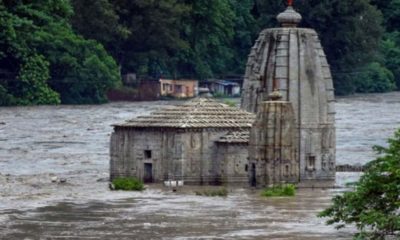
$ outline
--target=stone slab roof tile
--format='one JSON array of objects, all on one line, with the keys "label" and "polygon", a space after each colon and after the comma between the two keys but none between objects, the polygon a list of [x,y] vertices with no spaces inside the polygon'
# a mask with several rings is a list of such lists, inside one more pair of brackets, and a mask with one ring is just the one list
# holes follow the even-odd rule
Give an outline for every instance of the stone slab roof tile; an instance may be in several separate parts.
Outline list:
[{"label": "stone slab roof tile", "polygon": [[255,119],[255,114],[247,112],[238,108],[232,107],[209,98],[197,98],[180,105],[166,107],[147,116],[142,116],[128,121],[122,124],[115,124],[116,127],[140,127],[147,128],[145,127],[153,128],[155,127],[176,128],[250,128]]}]

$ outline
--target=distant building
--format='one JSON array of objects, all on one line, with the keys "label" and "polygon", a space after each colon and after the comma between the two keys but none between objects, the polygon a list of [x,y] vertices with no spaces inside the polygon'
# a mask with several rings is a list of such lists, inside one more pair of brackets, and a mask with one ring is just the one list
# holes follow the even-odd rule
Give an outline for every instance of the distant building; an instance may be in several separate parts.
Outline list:
[{"label": "distant building", "polygon": [[162,96],[166,97],[167,96],[177,98],[189,98],[196,97],[198,94],[198,81],[196,80],[178,80],[160,79],[161,95]]},{"label": "distant building", "polygon": [[219,95],[223,95],[231,97],[239,97],[241,93],[241,87],[239,83],[233,81],[223,80],[214,79],[210,79],[204,83],[204,87],[208,87],[213,94]]}]

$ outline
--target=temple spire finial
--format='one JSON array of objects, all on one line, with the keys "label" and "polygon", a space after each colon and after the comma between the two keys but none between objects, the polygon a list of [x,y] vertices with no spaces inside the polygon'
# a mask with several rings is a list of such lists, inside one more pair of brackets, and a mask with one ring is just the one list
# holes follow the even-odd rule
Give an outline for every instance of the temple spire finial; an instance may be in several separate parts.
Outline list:
[{"label": "temple spire finial", "polygon": [[293,5],[293,0],[287,0],[287,5],[288,5],[285,11],[279,14],[277,17],[278,22],[283,26],[281,27],[287,27],[292,28],[290,27],[295,27],[299,24],[302,19],[302,18],[300,14],[294,10]]}]

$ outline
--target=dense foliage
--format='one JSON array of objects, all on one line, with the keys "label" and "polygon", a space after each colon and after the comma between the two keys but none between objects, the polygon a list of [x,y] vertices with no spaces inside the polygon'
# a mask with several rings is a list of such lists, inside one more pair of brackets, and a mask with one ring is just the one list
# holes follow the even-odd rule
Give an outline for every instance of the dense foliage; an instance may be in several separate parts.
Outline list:
[{"label": "dense foliage", "polygon": [[117,178],[112,181],[112,185],[113,184],[115,190],[132,191],[140,191],[144,190],[144,186],[143,182],[135,178]]},{"label": "dense foliage", "polygon": [[261,195],[265,197],[288,197],[295,196],[296,192],[296,188],[294,185],[290,184],[286,184],[284,185],[280,185],[267,188],[262,191]]},{"label": "dense foliage", "polygon": [[72,7],[68,1],[61,0],[19,1],[5,1],[0,1],[0,28],[5,30],[0,32],[0,101],[1,105],[24,104],[56,104],[61,102],[66,103],[96,103],[106,101],[105,94],[107,89],[119,83],[119,74],[117,64],[100,44],[92,40],[86,40],[82,37],[75,34],[70,24],[69,20],[73,13]]},{"label": "dense foliage", "polygon": [[340,196],[336,196],[333,200],[333,205],[321,213],[321,217],[329,217],[328,224],[337,224],[336,227],[340,228],[353,223],[359,231],[356,235],[354,239],[373,239],[382,240],[390,236],[396,239],[400,239],[400,142],[400,129],[395,134],[394,138],[389,139],[389,147],[375,147],[375,149],[381,156],[367,165],[366,171],[359,181],[354,185],[355,189],[351,192],[347,192]]},{"label": "dense foliage", "polygon": [[[235,74],[242,76],[250,49],[261,28],[277,26],[275,16],[285,8],[285,1],[279,0],[118,0],[17,0],[0,0],[0,105],[25,104],[95,103],[106,101],[105,92],[120,83],[121,74],[134,72],[141,76],[203,79]],[[393,90],[400,85],[400,0],[306,1],[296,0],[295,6],[303,16],[301,27],[314,27],[319,34],[331,65],[337,93],[342,94],[357,92],[379,92]]]},{"label": "dense foliage", "polygon": [[[200,79],[232,74],[243,74],[248,53],[261,28],[277,26],[276,15],[286,7],[283,0],[223,0],[217,1],[195,0],[166,0],[154,1],[138,0],[126,1],[109,0],[110,6],[100,12],[99,5],[106,7],[107,3],[87,5],[86,10],[76,12],[77,18],[74,23],[84,36],[96,39],[108,46],[103,39],[108,33],[109,39],[117,33],[110,31],[102,31],[102,37],[93,36],[93,31],[89,29],[81,31],[87,20],[80,21],[81,16],[92,16],[86,12],[109,13],[115,30],[122,29],[129,37],[115,41],[112,48],[106,47],[120,64],[123,72],[134,72],[140,75],[199,78]],[[347,94],[355,92],[378,92],[396,90],[392,77],[388,72],[392,73],[398,86],[400,85],[399,52],[399,34],[394,30],[399,29],[399,0],[385,1],[376,0],[332,1],[321,1],[315,0],[303,1],[297,0],[294,5],[304,17],[300,27],[311,27],[316,29],[320,36],[332,69],[337,94]],[[97,21],[99,29],[107,29],[103,26],[105,21]],[[81,9],[81,3],[74,8]],[[98,14],[100,19],[105,14]],[[359,81],[366,77],[365,82]]]}]

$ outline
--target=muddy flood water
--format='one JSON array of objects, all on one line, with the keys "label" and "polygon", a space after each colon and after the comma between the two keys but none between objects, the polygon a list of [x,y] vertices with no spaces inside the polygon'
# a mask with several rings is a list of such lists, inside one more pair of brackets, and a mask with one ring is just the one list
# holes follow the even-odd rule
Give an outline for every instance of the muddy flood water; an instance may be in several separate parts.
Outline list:
[{"label": "muddy flood water", "polygon": [[[108,151],[109,139],[112,129],[109,125],[148,113],[166,105],[178,102],[154,102],[126,103],[113,103],[97,106],[49,106],[0,108],[0,239],[186,239],[278,239],[282,240],[307,239],[351,239],[352,228],[337,231],[316,216],[319,211],[328,206],[331,198],[341,190],[301,189],[294,198],[267,199],[260,197],[259,191],[230,187],[228,197],[197,197],[194,192],[197,188],[185,187],[174,194],[171,190],[158,185],[147,186],[147,190],[141,193],[119,192],[108,191],[108,174],[109,160]],[[342,164],[363,164],[373,159],[375,155],[370,148],[374,145],[386,145],[386,139],[392,135],[395,129],[400,127],[400,91],[395,93],[359,95],[338,99],[337,108],[337,163]],[[336,185],[341,186],[356,179],[358,175],[354,173],[338,173]],[[65,184],[51,183],[54,177],[67,179]]]}]

